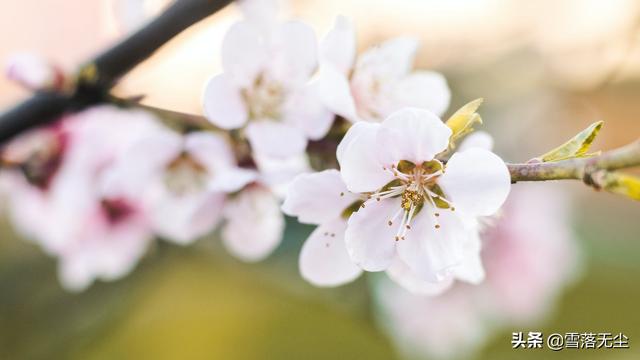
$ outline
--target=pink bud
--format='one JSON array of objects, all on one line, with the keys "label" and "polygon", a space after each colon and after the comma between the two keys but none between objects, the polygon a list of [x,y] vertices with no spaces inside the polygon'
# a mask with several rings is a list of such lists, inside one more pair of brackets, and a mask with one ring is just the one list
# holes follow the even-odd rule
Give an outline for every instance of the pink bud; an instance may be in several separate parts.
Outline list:
[{"label": "pink bud", "polygon": [[51,89],[60,89],[64,81],[64,75],[60,68],[50,63],[42,57],[28,53],[18,53],[10,57],[5,68],[5,73],[8,79],[12,80],[26,89],[30,90]]}]

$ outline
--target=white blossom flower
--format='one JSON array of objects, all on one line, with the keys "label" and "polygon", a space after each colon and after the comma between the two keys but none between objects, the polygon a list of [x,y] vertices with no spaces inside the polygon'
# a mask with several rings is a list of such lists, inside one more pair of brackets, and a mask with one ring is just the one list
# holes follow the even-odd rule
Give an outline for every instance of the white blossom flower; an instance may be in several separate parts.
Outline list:
[{"label": "white blossom flower", "polygon": [[405,107],[416,107],[430,110],[437,115],[442,115],[449,105],[450,93],[446,80],[440,73],[421,70],[411,72],[418,43],[416,39],[408,38],[398,38],[390,40],[368,50],[356,58],[356,41],[353,26],[349,20],[343,17],[338,17],[334,27],[326,36],[321,45],[320,54],[320,69],[317,84],[318,94],[324,105],[333,112],[353,122],[360,120],[379,122],[395,111]]},{"label": "white blossom flower", "polygon": [[[348,218],[368,199],[368,195],[354,194],[348,190],[337,170],[326,170],[318,173],[300,175],[293,180],[282,208],[286,214],[298,217],[299,222],[318,225],[304,244],[299,259],[299,266],[302,277],[316,286],[337,286],[353,281],[361,274],[362,270],[349,256],[344,239]],[[464,248],[464,259],[461,265],[453,269],[450,275],[438,283],[426,281],[415,274],[400,258],[396,257],[393,263],[387,270],[389,277],[411,292],[435,295],[448,289],[455,279],[476,283],[483,279],[484,272],[479,260],[480,241],[470,241],[468,246]]]},{"label": "white blossom flower", "polygon": [[472,148],[456,153],[446,162],[435,157],[448,148],[452,131],[436,116],[429,111],[415,108],[407,108],[394,113],[380,124],[361,122],[355,124],[347,133],[338,148],[337,155],[344,181],[351,192],[367,195],[369,199],[349,219],[345,235],[346,246],[353,261],[367,271],[389,270],[397,256],[419,279],[432,282],[441,282],[468,265],[471,269],[470,279],[480,277],[478,266],[470,266],[468,254],[479,250],[476,217],[493,215],[506,199],[510,188],[510,176],[505,164],[498,156],[484,149]]},{"label": "white blossom flower", "polygon": [[317,67],[317,42],[313,29],[300,22],[258,21],[256,12],[265,11],[264,18],[274,17],[268,7],[252,6],[248,18],[233,25],[224,38],[222,48],[223,73],[210,79],[205,89],[203,101],[205,115],[214,124],[224,129],[242,129],[255,152],[270,157],[285,158],[303,153],[308,139],[318,139],[324,136],[332,123],[333,115],[320,102],[308,81]]},{"label": "white blossom flower", "polygon": [[493,224],[481,233],[483,242],[482,259],[486,269],[486,279],[481,285],[473,285],[457,282],[445,293],[438,296],[424,296],[409,292],[383,279],[375,285],[375,297],[377,306],[379,325],[392,339],[401,351],[417,357],[451,358],[468,357],[501,328],[513,326],[531,326],[542,316],[549,313],[551,304],[574,277],[578,258],[575,240],[569,229],[567,201],[565,194],[536,184],[523,184],[514,189],[498,217],[492,220]]}]

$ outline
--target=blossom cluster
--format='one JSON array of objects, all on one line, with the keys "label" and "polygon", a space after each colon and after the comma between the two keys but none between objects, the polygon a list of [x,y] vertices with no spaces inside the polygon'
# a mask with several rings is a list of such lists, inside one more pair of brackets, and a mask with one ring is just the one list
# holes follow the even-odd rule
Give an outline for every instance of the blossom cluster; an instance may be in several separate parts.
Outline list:
[{"label": "blossom cluster", "polygon": [[[414,293],[437,294],[447,289],[457,280],[478,283],[483,280],[480,231],[482,218],[496,214],[510,191],[510,175],[503,161],[489,149],[491,138],[479,132],[458,143],[478,120],[477,101],[459,110],[446,122],[440,117],[448,108],[451,93],[442,74],[412,69],[418,41],[410,38],[394,38],[357,55],[355,26],[345,17],[338,17],[332,29],[319,41],[312,27],[299,21],[281,20],[268,1],[240,1],[245,17],[229,27],[220,50],[223,71],[208,80],[201,100],[208,125],[188,124],[177,129],[145,109],[102,105],[60,118],[54,125],[26,134],[2,149],[2,183],[12,221],[18,230],[58,259],[61,284],[72,290],[83,290],[96,279],[113,280],[129,273],[156,239],[186,245],[220,228],[220,237],[228,251],[242,260],[257,261],[269,255],[281,241],[286,214],[317,227],[304,244],[300,256],[300,272],[305,279],[318,286],[335,286],[352,281],[364,271],[386,271],[390,278]],[[45,62],[31,61],[11,68],[10,77],[34,89],[58,83],[59,71],[48,70]],[[341,138],[334,155],[340,168],[313,172],[309,160],[310,148],[337,132]]]}]

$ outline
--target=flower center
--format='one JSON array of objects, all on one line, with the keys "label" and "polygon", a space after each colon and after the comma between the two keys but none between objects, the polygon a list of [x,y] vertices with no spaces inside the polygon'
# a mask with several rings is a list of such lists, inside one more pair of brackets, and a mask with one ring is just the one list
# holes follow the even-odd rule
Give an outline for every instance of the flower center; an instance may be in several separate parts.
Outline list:
[{"label": "flower center", "polygon": [[242,93],[243,98],[249,110],[249,117],[252,119],[276,119],[280,118],[286,94],[284,87],[280,84],[274,81],[269,80],[264,74],[260,74],[255,80],[252,87],[243,90]]},{"label": "flower center", "polygon": [[116,225],[124,221],[136,212],[136,210],[134,206],[126,200],[122,198],[114,198],[110,199],[103,199],[100,204],[101,205],[101,209],[108,222],[112,225]]},{"label": "flower center", "polygon": [[208,173],[206,168],[192,156],[187,153],[183,152],[167,165],[164,180],[166,187],[175,195],[181,196],[187,194],[196,193],[204,189],[207,181]]},{"label": "flower center", "polygon": [[385,169],[394,175],[394,179],[377,192],[370,194],[368,198],[374,198],[378,201],[388,198],[395,198],[400,197],[400,208],[388,221],[388,226],[393,226],[397,219],[400,218],[400,224],[394,240],[404,240],[407,231],[411,229],[411,221],[423,208],[426,204],[432,207],[435,220],[435,228],[439,229],[441,227],[437,219],[440,215],[437,209],[447,209],[455,211],[453,204],[445,197],[444,193],[437,183],[437,179],[444,173],[444,165],[438,160],[433,160],[416,165],[409,161],[403,160]]}]

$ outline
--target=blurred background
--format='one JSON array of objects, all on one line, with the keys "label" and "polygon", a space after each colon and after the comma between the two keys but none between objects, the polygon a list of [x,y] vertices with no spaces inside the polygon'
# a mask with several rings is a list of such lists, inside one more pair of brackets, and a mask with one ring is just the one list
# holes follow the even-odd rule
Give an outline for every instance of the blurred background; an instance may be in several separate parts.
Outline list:
[{"label": "blurred background", "polygon": [[[289,220],[285,241],[273,256],[261,263],[251,265],[239,262],[224,252],[214,235],[186,248],[161,243],[155,247],[130,276],[114,283],[98,283],[82,294],[65,293],[57,283],[55,262],[35,246],[15,235],[5,220],[0,229],[0,359],[45,359],[64,358],[93,359],[133,358],[308,359],[399,359],[392,343],[375,324],[367,277],[337,289],[318,289],[304,282],[297,273],[297,254],[311,228]],[[533,2],[498,0],[300,0],[288,2],[285,13],[312,24],[322,36],[340,13],[355,21],[360,50],[396,35],[418,36],[422,41],[415,67],[443,71],[453,92],[452,110],[473,99],[483,97],[484,128],[496,137],[496,152],[509,162],[525,161],[561,143],[596,120],[605,120],[605,125],[592,148],[606,150],[637,140],[640,128],[640,2],[633,0],[545,0]],[[640,207],[628,199],[593,191],[580,184],[549,183],[550,187],[573,195],[570,226],[583,253],[580,274],[561,294],[551,313],[529,327],[513,326],[498,333],[475,355],[482,359],[514,359],[510,343],[512,331],[573,332],[622,332],[630,338],[630,350],[517,351],[518,358],[640,359],[640,285]],[[0,63],[16,52],[39,53],[70,71],[87,58],[116,41],[162,9],[169,1],[81,0],[26,0],[0,2]],[[201,90],[209,77],[220,70],[219,46],[226,29],[241,16],[237,8],[229,7],[184,32],[121,81],[116,90],[119,95],[145,95],[145,104],[199,115]],[[0,79],[0,108],[5,108],[29,94],[4,79]]]}]

